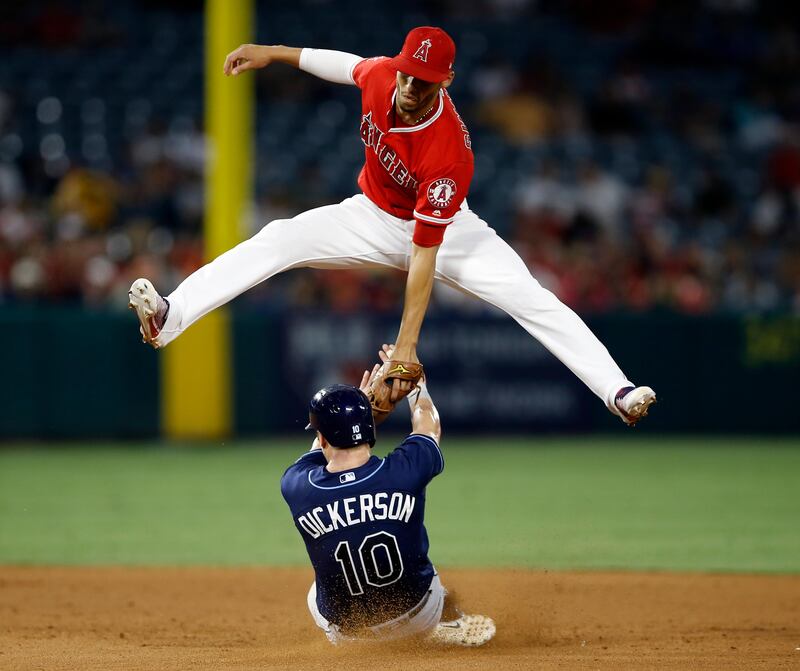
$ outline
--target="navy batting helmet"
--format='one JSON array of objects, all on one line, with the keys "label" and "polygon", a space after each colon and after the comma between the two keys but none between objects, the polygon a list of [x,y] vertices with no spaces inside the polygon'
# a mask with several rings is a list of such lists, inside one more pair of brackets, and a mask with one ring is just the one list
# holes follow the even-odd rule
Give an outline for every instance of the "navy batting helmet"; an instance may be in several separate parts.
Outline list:
[{"label": "navy batting helmet", "polygon": [[365,443],[375,446],[375,426],[370,403],[365,394],[359,389],[353,386],[341,384],[334,384],[319,390],[309,402],[309,425],[305,428],[312,428],[319,431],[332,446],[339,448],[349,448]]}]

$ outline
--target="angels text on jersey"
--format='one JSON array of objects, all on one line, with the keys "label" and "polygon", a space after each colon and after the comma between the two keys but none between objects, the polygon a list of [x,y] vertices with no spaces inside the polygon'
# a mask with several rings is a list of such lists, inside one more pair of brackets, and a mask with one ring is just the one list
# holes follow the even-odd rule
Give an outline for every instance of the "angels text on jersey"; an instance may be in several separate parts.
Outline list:
[{"label": "angels text on jersey", "polygon": [[382,143],[385,133],[378,128],[372,121],[372,112],[363,115],[360,130],[361,138],[366,147],[371,147],[378,157],[382,165],[394,180],[399,184],[404,187],[416,190],[419,182],[410,174],[408,169],[392,148]]},{"label": "angels text on jersey", "polygon": [[459,122],[461,130],[464,134],[463,137],[464,143],[466,148],[471,149],[471,138],[467,127],[457,110],[449,95],[449,93],[445,90],[444,92],[450,100],[452,107],[454,113]]}]

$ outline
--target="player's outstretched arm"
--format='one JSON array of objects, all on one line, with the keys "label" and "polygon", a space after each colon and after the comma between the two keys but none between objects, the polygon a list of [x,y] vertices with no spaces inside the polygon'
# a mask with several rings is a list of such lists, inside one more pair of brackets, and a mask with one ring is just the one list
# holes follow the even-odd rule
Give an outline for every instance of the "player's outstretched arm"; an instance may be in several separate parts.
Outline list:
[{"label": "player's outstretched arm", "polygon": [[353,70],[357,64],[363,60],[360,56],[344,52],[303,48],[288,47],[281,45],[263,45],[245,44],[232,51],[226,58],[223,70],[226,76],[235,76],[244,71],[263,68],[275,62],[286,64],[310,73],[322,79],[336,83],[354,85]]},{"label": "player's outstretched arm", "polygon": [[[418,362],[416,350],[421,328],[428,306],[434,281],[436,258],[439,246],[424,247],[412,243],[412,252],[406,284],[405,298],[402,318],[395,349],[391,358],[402,361]],[[396,401],[401,397],[401,393],[410,391],[411,383],[399,380],[393,380],[392,401]]]}]

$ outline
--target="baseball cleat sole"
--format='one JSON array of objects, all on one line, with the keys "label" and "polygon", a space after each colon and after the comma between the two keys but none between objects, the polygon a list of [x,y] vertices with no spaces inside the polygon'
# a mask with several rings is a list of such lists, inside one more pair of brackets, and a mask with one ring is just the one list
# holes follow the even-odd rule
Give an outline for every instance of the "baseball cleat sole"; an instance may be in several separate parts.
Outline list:
[{"label": "baseball cleat sole", "polygon": [[430,637],[435,642],[448,645],[456,645],[468,647],[475,647],[483,645],[492,639],[496,632],[495,622],[491,618],[481,615],[464,615],[455,620],[447,622],[440,622],[436,627]]},{"label": "baseball cleat sole", "polygon": [[156,323],[159,295],[150,281],[143,278],[134,281],[129,291],[129,302],[128,307],[134,311],[140,323],[140,331],[143,341],[158,349],[160,345],[157,340],[159,329]]},{"label": "baseball cleat sole", "polygon": [[623,421],[629,426],[633,426],[642,418],[647,416],[649,408],[657,401],[655,392],[652,388],[644,386],[642,387],[637,387],[626,395],[623,400],[624,408],[620,408]]}]

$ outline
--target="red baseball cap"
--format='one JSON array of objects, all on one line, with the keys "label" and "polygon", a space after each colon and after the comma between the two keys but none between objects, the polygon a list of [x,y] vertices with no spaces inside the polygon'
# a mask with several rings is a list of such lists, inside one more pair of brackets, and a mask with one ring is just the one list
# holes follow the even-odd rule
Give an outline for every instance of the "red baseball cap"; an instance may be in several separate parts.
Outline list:
[{"label": "red baseball cap", "polygon": [[442,29],[429,26],[423,26],[412,29],[406,37],[401,52],[392,59],[393,66],[399,71],[425,81],[439,83],[447,79],[452,69],[455,57],[455,45],[451,37]]}]

